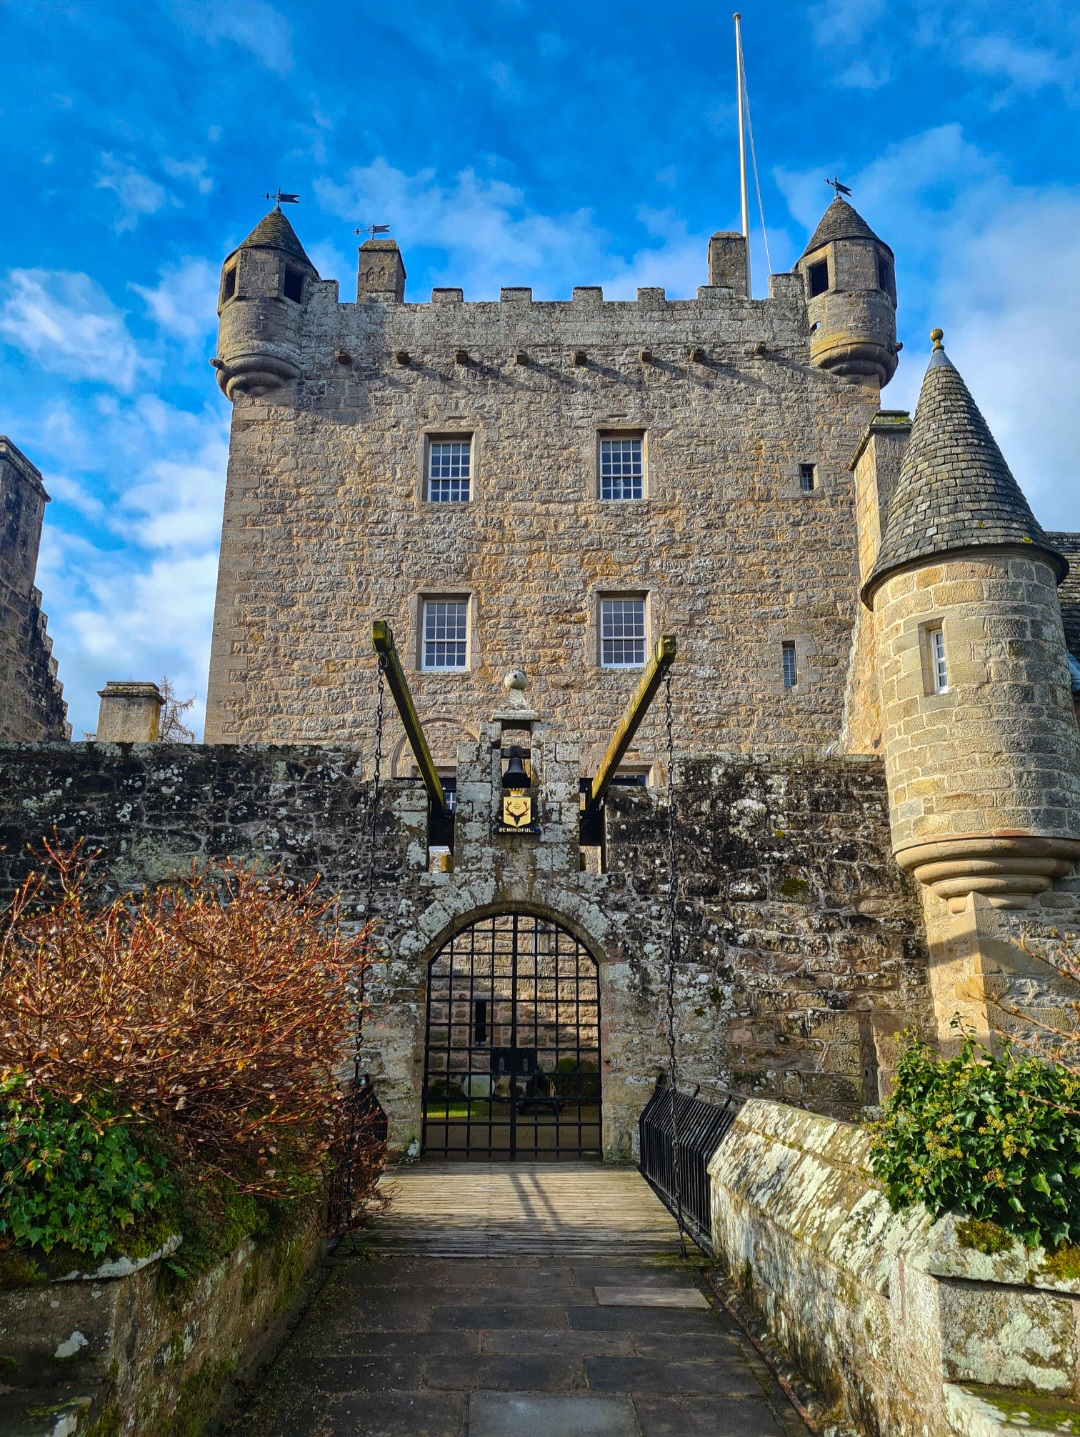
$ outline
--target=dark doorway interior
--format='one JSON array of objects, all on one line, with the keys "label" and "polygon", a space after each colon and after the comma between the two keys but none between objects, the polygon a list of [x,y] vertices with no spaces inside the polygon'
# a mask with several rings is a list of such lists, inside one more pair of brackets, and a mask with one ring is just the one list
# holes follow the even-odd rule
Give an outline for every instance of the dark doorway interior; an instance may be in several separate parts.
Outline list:
[{"label": "dark doorway interior", "polygon": [[443,1158],[548,1159],[601,1157],[601,1091],[598,966],[587,950],[567,929],[528,913],[506,913],[483,919],[456,933],[437,955],[429,967],[424,1088],[423,1152]]}]

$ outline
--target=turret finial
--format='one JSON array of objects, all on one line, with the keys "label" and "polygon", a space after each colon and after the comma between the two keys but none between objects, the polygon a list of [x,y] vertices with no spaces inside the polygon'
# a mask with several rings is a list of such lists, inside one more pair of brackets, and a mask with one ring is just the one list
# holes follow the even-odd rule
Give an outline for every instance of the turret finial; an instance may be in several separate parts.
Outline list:
[{"label": "turret finial", "polygon": [[933,351],[939,351],[943,350],[943,332],[940,328],[936,328],[931,331],[930,336],[933,343]]}]

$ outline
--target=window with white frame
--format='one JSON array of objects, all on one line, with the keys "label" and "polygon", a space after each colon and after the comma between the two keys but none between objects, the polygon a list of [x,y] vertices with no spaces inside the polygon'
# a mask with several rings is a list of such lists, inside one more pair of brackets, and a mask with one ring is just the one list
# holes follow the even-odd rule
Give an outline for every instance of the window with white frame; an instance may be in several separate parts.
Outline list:
[{"label": "window with white frame", "polygon": [[630,500],[643,498],[643,439],[637,435],[600,438],[600,496],[602,500]]},{"label": "window with white frame", "polygon": [[927,631],[927,637],[929,652],[931,686],[934,693],[947,693],[949,688],[948,671],[943,630],[940,626]]},{"label": "window with white frame", "polygon": [[646,659],[646,602],[644,596],[604,597],[600,601],[600,659],[602,667],[643,667]]},{"label": "window with white frame", "polygon": [[423,602],[423,623],[422,668],[426,670],[454,670],[467,668],[468,599],[430,599]]},{"label": "window with white frame", "polygon": [[469,501],[471,494],[471,459],[472,441],[470,436],[451,439],[432,439],[428,443],[427,486],[427,501],[432,502],[455,503]]},{"label": "window with white frame", "polygon": [[782,666],[783,682],[785,689],[794,689],[798,684],[798,669],[796,645],[794,641],[782,641]]}]

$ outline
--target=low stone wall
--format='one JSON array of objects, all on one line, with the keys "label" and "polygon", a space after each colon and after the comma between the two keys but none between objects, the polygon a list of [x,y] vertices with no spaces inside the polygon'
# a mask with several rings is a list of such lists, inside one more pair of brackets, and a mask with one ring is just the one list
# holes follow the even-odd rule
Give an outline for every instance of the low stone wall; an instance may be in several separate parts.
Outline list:
[{"label": "low stone wall", "polygon": [[113,1259],[83,1273],[0,1292],[0,1392],[4,1392],[0,1430],[8,1437],[63,1437],[80,1432],[95,1437],[128,1432],[146,1437],[197,1433],[221,1399],[228,1379],[249,1363],[275,1318],[288,1304],[321,1250],[321,1228],[313,1221],[275,1241],[243,1240],[230,1255],[193,1283],[179,1288],[162,1281],[161,1263],[177,1241],[146,1260]]},{"label": "low stone wall", "polygon": [[1025,1403],[1050,1398],[1068,1414],[1079,1396],[1077,1362],[1080,1351],[1080,1278],[1058,1275],[1063,1265],[1018,1244],[991,1256],[968,1244],[978,1235],[952,1214],[934,1222],[923,1207],[894,1214],[869,1169],[869,1137],[864,1129],[772,1102],[750,1099],[710,1166],[714,1250],[748,1307],[828,1400],[871,1437],[930,1437],[990,1431]]}]

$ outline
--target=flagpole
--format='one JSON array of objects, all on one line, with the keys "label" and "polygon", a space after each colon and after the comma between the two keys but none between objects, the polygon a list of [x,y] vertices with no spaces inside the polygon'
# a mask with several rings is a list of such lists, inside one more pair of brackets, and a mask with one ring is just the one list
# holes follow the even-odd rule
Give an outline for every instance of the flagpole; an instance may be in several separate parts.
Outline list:
[{"label": "flagpole", "polygon": [[742,231],[745,243],[746,295],[752,298],[749,219],[745,124],[745,81],[741,40],[741,14],[737,12],[734,17],[737,69],[739,157]]}]

